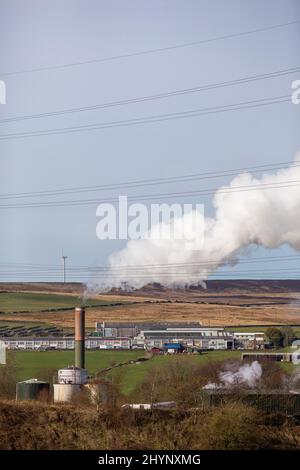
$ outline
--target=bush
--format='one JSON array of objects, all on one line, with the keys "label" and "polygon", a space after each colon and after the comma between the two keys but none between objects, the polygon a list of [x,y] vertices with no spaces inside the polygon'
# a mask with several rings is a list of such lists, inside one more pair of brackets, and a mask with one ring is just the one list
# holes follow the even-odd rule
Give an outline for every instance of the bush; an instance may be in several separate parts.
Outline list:
[{"label": "bush", "polygon": [[14,355],[10,351],[7,355],[7,361],[5,365],[0,365],[0,398],[15,398],[16,392],[16,385],[17,379],[16,368],[16,364]]},{"label": "bush", "polygon": [[262,424],[261,420],[257,411],[252,407],[236,402],[230,402],[213,410],[208,418],[207,422],[204,427],[202,446],[206,449],[221,450],[229,450],[252,449],[267,448],[268,444],[265,433],[260,429]]}]

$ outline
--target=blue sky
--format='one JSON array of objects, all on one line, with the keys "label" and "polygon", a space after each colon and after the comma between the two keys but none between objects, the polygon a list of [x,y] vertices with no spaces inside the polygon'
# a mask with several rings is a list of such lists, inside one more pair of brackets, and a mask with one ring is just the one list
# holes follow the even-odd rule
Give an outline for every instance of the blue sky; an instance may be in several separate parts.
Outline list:
[{"label": "blue sky", "polygon": [[[185,48],[110,61],[36,72],[8,74],[29,69],[84,61],[217,37],[270,26],[300,19],[300,3],[296,0],[209,0],[111,1],[55,0],[44,2],[29,0],[2,0],[0,4],[0,79],[5,80],[7,88],[7,105],[0,105],[0,119],[97,104],[230,80],[252,75],[267,73],[300,65],[299,48],[300,24]],[[300,106],[285,103],[254,109],[242,110],[187,119],[78,133],[0,141],[0,194],[25,192],[95,185],[204,172],[291,161],[300,147]],[[124,246],[124,241],[101,241],[96,238],[96,204],[90,206],[13,209],[1,209],[0,263],[58,264],[62,247],[70,265],[95,265],[106,262],[108,255]],[[292,75],[150,102],[74,114],[0,124],[0,134],[82,125],[216,106],[269,97],[290,94],[292,79],[300,79],[300,73]],[[227,177],[213,181],[131,190],[128,195],[214,188],[229,181]],[[176,199],[172,202],[204,202],[206,215],[214,215],[210,196],[200,199]],[[273,268],[296,266],[293,261],[283,262],[272,263]],[[116,196],[115,190],[92,195],[100,198]],[[271,255],[293,254],[286,246]],[[258,249],[256,256],[269,255],[264,250]],[[2,268],[0,279],[8,279]],[[258,271],[263,268],[263,263],[256,263]]]}]

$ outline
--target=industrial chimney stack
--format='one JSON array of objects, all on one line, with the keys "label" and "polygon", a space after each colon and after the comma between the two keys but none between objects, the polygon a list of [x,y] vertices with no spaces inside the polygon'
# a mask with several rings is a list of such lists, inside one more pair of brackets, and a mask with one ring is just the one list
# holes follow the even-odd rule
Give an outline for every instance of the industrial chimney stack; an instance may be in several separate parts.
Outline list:
[{"label": "industrial chimney stack", "polygon": [[75,365],[76,367],[84,369],[85,365],[85,309],[81,307],[75,308]]},{"label": "industrial chimney stack", "polygon": [[58,376],[57,383],[54,383],[54,402],[71,402],[75,394],[78,394],[82,388],[88,384],[88,372],[85,368],[85,309],[80,307],[75,309],[75,366],[69,366],[63,369],[58,370]]}]

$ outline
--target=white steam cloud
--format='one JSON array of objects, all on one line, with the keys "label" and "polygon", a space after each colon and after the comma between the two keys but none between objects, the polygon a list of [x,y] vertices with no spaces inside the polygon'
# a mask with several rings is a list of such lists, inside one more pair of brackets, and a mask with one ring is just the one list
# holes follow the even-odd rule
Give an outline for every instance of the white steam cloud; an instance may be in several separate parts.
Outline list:
[{"label": "white steam cloud", "polygon": [[[105,276],[105,280],[97,282],[97,289],[104,291],[114,287],[124,289],[140,288],[147,284],[156,282],[168,287],[184,287],[190,285],[199,285],[221,265],[236,263],[242,250],[251,245],[257,245],[267,248],[274,249],[284,244],[288,244],[296,250],[300,250],[300,155],[294,160],[299,166],[294,165],[271,174],[265,174],[258,179],[249,173],[243,173],[235,177],[229,185],[221,187],[214,195],[213,203],[215,210],[215,218],[205,218],[199,213],[186,215],[173,221],[175,231],[182,232],[182,225],[188,226],[194,216],[201,219],[198,224],[204,223],[204,240],[198,238],[162,240],[151,238],[151,233],[157,232],[158,226],[153,226],[147,236],[138,240],[130,240],[124,249],[111,255],[108,261],[108,271]],[[248,187],[250,191],[241,188],[237,191],[238,187]],[[231,188],[235,188],[234,192],[229,192]]]},{"label": "white steam cloud", "polygon": [[220,372],[219,377],[220,382],[218,384],[214,383],[209,383],[202,388],[205,389],[209,389],[230,388],[241,385],[245,385],[251,388],[254,388],[262,375],[262,367],[256,360],[250,364],[246,364],[240,367],[237,371],[233,371],[229,370]]}]

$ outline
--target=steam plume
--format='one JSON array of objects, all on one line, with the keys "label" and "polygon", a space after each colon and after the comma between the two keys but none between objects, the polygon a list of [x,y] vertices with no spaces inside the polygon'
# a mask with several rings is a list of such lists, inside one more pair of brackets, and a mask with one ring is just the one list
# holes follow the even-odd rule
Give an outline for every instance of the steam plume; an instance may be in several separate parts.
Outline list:
[{"label": "steam plume", "polygon": [[[288,244],[296,250],[300,250],[300,186],[296,185],[300,178],[300,165],[283,169],[271,174],[265,174],[258,179],[249,173],[243,173],[235,177],[228,186],[221,187],[214,195],[213,203],[215,210],[215,218],[204,218],[200,213],[188,214],[173,220],[174,231],[181,231],[183,223],[188,225],[192,223],[192,216],[195,216],[199,223],[204,223],[204,241],[202,246],[198,237],[187,240],[159,240],[150,236],[160,227],[153,226],[147,236],[138,240],[130,240],[124,249],[111,255],[108,261],[108,273],[104,280],[98,283],[98,290],[108,290],[113,287],[126,289],[139,288],[149,283],[157,282],[167,287],[184,287],[188,285],[199,285],[221,265],[237,263],[239,254],[247,247],[253,245],[274,249],[284,244]],[[250,187],[250,191],[243,190],[228,192],[231,188],[246,187]],[[300,154],[294,162],[300,164]],[[271,185],[272,189],[265,189],[267,185]]]},{"label": "steam plume", "polygon": [[219,384],[209,382],[203,389],[208,389],[229,388],[240,385],[246,385],[251,388],[255,387],[262,374],[262,367],[256,360],[250,364],[246,364],[239,367],[238,371],[233,371],[229,370],[220,372],[219,376],[220,382]]}]

